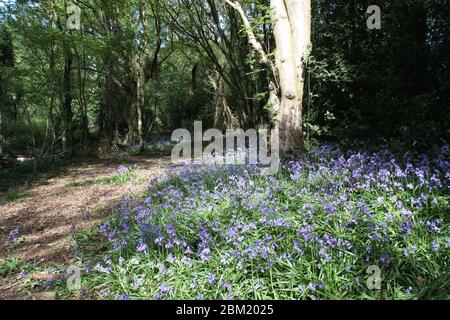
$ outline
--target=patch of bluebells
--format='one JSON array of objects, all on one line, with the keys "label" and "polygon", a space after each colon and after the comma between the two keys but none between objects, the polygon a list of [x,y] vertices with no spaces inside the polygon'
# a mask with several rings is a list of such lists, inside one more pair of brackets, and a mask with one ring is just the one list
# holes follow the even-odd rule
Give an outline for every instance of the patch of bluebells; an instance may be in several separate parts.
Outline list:
[{"label": "patch of bluebells", "polygon": [[[336,145],[326,145],[313,149],[309,158],[285,163],[277,176],[261,176],[259,166],[243,165],[216,165],[206,161],[193,161],[168,167],[168,179],[151,182],[143,200],[123,198],[114,215],[100,230],[111,240],[115,255],[137,258],[147,256],[156,261],[159,284],[154,292],[147,294],[157,299],[172,298],[177,288],[186,286],[187,298],[255,298],[256,292],[277,293],[292,292],[287,298],[319,298],[343,292],[362,297],[365,271],[369,265],[378,265],[383,269],[385,282],[390,279],[404,289],[390,292],[410,291],[407,280],[403,281],[396,270],[411,277],[421,277],[420,270],[431,270],[427,280],[439,282],[449,269],[450,255],[449,218],[448,213],[450,169],[448,145],[442,147],[433,157],[412,153],[397,155],[384,146],[373,152],[350,151],[344,152]],[[334,276],[318,279],[325,274],[343,273],[339,281]],[[170,275],[185,279],[181,283],[170,279]],[[233,292],[236,282],[244,293]],[[409,268],[409,259],[413,259],[416,268]],[[293,286],[291,291],[284,287],[287,283]],[[309,284],[303,287],[304,279],[309,279]],[[133,283],[133,291],[141,286]],[[107,266],[102,271],[112,272]]]},{"label": "patch of bluebells", "polygon": [[130,170],[128,167],[121,165],[112,173],[115,174],[121,174],[127,172],[131,171]]},{"label": "patch of bluebells", "polygon": [[156,300],[160,300],[166,297],[169,297],[173,289],[173,287],[168,285],[162,284],[159,287],[159,292],[155,295],[154,299]]},{"label": "patch of bluebells", "polygon": [[20,228],[18,227],[17,226],[14,230],[10,231],[10,232],[7,237],[6,242],[7,245],[13,244],[15,239],[16,239],[20,232]]}]

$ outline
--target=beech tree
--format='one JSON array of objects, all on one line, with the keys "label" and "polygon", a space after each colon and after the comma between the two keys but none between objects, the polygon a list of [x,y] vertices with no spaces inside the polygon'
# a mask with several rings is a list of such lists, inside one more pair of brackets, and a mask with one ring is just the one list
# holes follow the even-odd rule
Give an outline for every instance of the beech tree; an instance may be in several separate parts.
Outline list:
[{"label": "beech tree", "polygon": [[270,0],[270,6],[272,13],[272,24],[275,41],[275,63],[272,62],[257,39],[246,15],[239,2],[228,0],[224,1],[239,12],[244,24],[250,46],[259,56],[262,63],[268,66],[272,78],[269,85],[270,95],[269,101],[273,111],[275,123],[280,135],[280,152],[284,153],[296,149],[303,151],[302,116],[302,108],[304,79],[304,68],[308,53],[308,47],[311,41],[311,0]]}]

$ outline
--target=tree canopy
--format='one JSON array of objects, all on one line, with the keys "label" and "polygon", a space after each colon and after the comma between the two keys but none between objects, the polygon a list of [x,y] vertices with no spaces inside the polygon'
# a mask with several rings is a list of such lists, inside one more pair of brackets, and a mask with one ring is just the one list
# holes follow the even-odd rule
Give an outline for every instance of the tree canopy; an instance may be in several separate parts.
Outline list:
[{"label": "tree canopy", "polygon": [[[75,149],[88,151],[93,146],[99,146],[106,151],[121,145],[139,144],[141,151],[146,140],[157,139],[180,127],[192,128],[194,120],[202,120],[207,126],[222,129],[240,127],[245,129],[279,125],[291,127],[281,138],[288,148],[293,145],[310,144],[319,139],[333,140],[381,138],[428,143],[448,137],[449,71],[449,3],[445,0],[378,1],[381,8],[381,29],[367,30],[367,4],[360,1],[314,0],[311,7],[298,9],[299,17],[285,23],[279,8],[287,8],[286,16],[294,16],[296,1],[140,0],[47,0],[43,1],[5,1],[0,8],[0,89],[1,121],[0,152],[5,153],[62,154],[74,157]],[[285,55],[286,33],[305,41],[300,45],[292,43],[294,61],[286,61],[292,54]],[[78,17],[80,26],[70,26]],[[296,89],[288,89],[290,80]],[[297,110],[294,115],[285,110]]]}]

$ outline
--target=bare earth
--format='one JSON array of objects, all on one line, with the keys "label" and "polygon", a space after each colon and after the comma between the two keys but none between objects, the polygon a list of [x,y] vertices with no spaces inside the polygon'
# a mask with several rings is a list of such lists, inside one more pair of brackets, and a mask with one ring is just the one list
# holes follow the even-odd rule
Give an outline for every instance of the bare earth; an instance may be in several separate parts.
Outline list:
[{"label": "bare earth", "polygon": [[[111,212],[111,208],[125,195],[138,193],[144,190],[147,181],[163,174],[164,170],[163,164],[171,160],[166,158],[156,158],[127,157],[111,163],[107,160],[73,166],[68,168],[65,172],[49,180],[37,182],[22,190],[28,195],[23,201],[18,201],[0,204],[0,266],[6,259],[16,255],[23,261],[32,261],[40,265],[69,264],[75,257],[74,243],[71,235],[75,232],[79,232],[99,223]],[[122,185],[103,185],[99,184],[74,186],[88,179],[109,177],[120,164],[135,168],[139,176],[138,180]],[[26,294],[18,292],[16,287],[8,288],[11,284],[11,280],[0,278],[0,299],[26,298]],[[6,244],[7,234],[18,226],[20,230],[18,237],[24,237],[19,245],[12,246]]]}]

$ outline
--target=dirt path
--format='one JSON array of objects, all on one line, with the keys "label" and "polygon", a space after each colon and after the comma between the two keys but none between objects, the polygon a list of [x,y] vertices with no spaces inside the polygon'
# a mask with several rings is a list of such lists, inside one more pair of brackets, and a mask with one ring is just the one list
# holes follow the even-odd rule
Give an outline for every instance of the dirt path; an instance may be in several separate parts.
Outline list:
[{"label": "dirt path", "polygon": [[[121,159],[106,160],[72,166],[63,173],[49,180],[37,182],[23,190],[27,196],[23,200],[0,204],[0,265],[8,258],[15,256],[19,257],[22,261],[31,261],[40,265],[65,264],[74,259],[75,253],[74,243],[71,236],[73,232],[78,232],[102,221],[110,213],[110,209],[125,195],[138,193],[144,189],[147,181],[164,173],[164,165],[171,159],[163,158],[155,158],[126,157]],[[81,182],[91,179],[101,179],[111,175],[121,165],[134,168],[138,175],[138,179],[121,185],[85,184]],[[6,243],[8,234],[18,226],[20,243],[13,246]],[[6,284],[6,279],[0,280],[0,299],[15,298],[14,290],[1,290]]]}]

